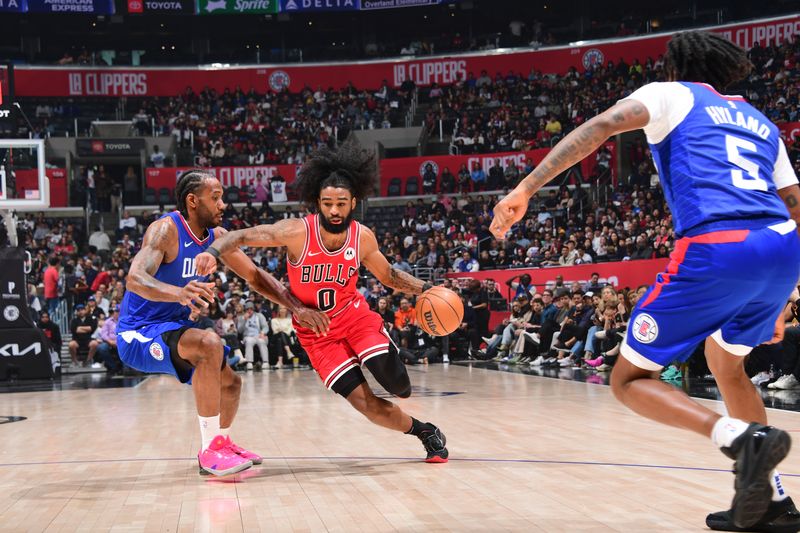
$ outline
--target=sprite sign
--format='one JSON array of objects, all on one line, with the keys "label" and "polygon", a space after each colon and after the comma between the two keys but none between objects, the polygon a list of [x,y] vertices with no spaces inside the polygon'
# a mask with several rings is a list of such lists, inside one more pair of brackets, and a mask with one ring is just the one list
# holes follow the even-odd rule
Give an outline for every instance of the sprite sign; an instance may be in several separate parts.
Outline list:
[{"label": "sprite sign", "polygon": [[279,8],[279,0],[197,0],[197,13],[201,15],[245,14],[258,14],[277,13]]}]

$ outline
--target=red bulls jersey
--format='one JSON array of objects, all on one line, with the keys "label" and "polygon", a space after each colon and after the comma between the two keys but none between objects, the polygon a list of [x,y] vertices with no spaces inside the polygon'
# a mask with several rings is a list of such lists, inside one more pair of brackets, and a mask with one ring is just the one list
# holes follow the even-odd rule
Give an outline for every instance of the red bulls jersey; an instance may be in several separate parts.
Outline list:
[{"label": "red bulls jersey", "polygon": [[348,228],[346,242],[339,250],[332,252],[326,249],[321,238],[318,215],[312,214],[303,219],[306,229],[306,239],[302,254],[297,262],[287,261],[287,269],[291,293],[307,306],[316,308],[333,317],[352,303],[363,298],[356,288],[360,263],[359,248],[360,224],[353,220]]}]

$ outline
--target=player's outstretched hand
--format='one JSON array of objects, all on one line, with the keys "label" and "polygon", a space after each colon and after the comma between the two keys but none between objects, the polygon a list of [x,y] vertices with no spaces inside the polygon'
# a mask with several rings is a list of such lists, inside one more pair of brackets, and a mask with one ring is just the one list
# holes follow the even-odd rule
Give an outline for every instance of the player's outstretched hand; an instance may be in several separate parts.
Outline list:
[{"label": "player's outstretched hand", "polygon": [[326,314],[317,310],[302,306],[301,306],[291,310],[292,314],[299,324],[304,327],[313,330],[317,336],[326,335],[329,328],[330,319]]},{"label": "player's outstretched hand", "polygon": [[192,280],[180,290],[178,302],[182,305],[188,306],[192,311],[193,314],[200,314],[201,308],[207,308],[210,302],[214,300],[214,294],[213,292],[214,282],[201,282]]},{"label": "player's outstretched hand", "polygon": [[196,256],[195,261],[197,275],[205,276],[215,273],[217,268],[217,262],[214,256],[206,252],[202,252]]},{"label": "player's outstretched hand", "polygon": [[523,218],[528,208],[529,198],[517,189],[514,189],[494,207],[494,217],[490,227],[490,230],[497,240],[504,240],[507,233],[510,230],[511,226]]}]

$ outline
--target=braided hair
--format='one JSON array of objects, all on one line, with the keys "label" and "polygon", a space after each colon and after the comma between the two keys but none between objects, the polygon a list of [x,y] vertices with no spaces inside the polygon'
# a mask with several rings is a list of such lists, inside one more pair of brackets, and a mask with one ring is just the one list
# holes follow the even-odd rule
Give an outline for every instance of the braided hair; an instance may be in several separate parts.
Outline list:
[{"label": "braided hair", "polygon": [[177,183],[175,190],[175,195],[177,202],[177,209],[184,217],[188,217],[188,210],[186,204],[186,199],[189,193],[197,193],[203,184],[204,180],[212,177],[208,172],[202,169],[191,169],[182,173]]},{"label": "braided hair", "polygon": [[299,171],[295,186],[301,201],[311,209],[315,211],[322,189],[329,187],[348,189],[355,199],[364,199],[372,192],[376,178],[376,167],[374,155],[370,152],[363,150],[356,141],[348,140],[335,150],[325,147],[319,149],[310,156]]},{"label": "braided hair", "polygon": [[707,83],[719,91],[723,91],[732,84],[746,77],[753,66],[748,58],[745,50],[720,35],[703,31],[685,31],[677,34],[669,41],[665,58],[665,69],[675,80]]}]

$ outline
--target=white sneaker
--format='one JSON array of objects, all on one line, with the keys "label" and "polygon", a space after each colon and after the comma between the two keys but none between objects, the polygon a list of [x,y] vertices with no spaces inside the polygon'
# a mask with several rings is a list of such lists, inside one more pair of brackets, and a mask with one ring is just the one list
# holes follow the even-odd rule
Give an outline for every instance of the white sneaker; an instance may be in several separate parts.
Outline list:
[{"label": "white sneaker", "polygon": [[573,362],[573,361],[572,357],[566,357],[558,361],[560,367],[571,367]]},{"label": "white sneaker", "polygon": [[246,366],[246,370],[251,371],[253,370],[254,366],[252,362],[247,362]]},{"label": "white sneaker", "polygon": [[492,340],[491,338],[483,337],[481,337],[484,342],[488,345]]},{"label": "white sneaker", "polygon": [[552,364],[558,361],[559,360],[555,357],[548,357],[544,362],[548,364]]},{"label": "white sneaker", "polygon": [[800,383],[792,373],[787,375],[781,376],[778,380],[768,386],[768,388],[782,390],[791,390],[795,389],[800,388]]},{"label": "white sneaker", "polygon": [[771,373],[767,371],[762,371],[751,378],[751,381],[755,386],[759,386],[764,383],[772,379]]},{"label": "white sneaker", "polygon": [[98,369],[103,368],[103,364],[99,363],[100,362],[96,362],[91,365],[91,368],[96,369]]},{"label": "white sneaker", "polygon": [[449,357],[446,355],[444,355],[443,359],[443,363],[445,363],[445,364],[450,362]]},{"label": "white sneaker", "polygon": [[541,355],[530,362],[530,366],[540,366],[542,365],[544,361],[544,357]]}]

